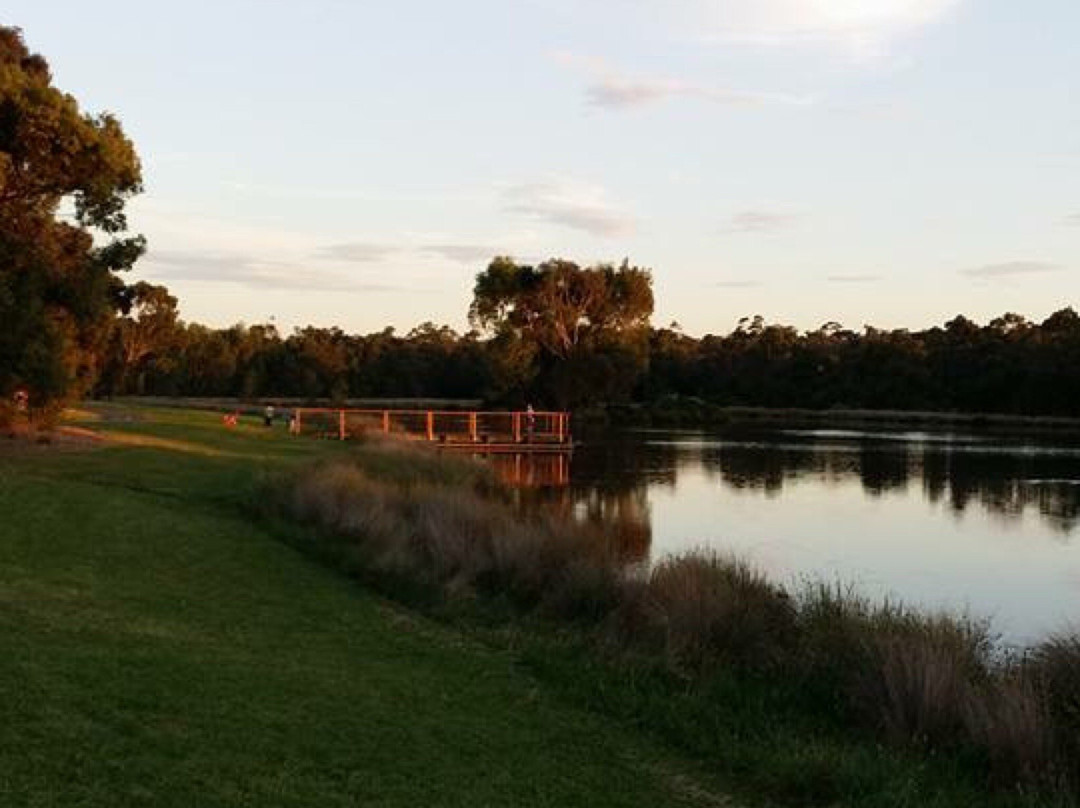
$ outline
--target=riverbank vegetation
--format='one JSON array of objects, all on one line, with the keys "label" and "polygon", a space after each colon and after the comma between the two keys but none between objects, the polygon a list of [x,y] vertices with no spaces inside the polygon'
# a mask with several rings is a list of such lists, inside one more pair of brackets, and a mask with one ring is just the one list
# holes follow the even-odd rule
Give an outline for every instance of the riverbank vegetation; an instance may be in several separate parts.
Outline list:
[{"label": "riverbank vegetation", "polygon": [[[803,804],[909,804],[899,797],[902,777],[915,776],[908,798],[918,794],[919,804],[952,804],[985,793],[976,782],[993,782],[997,797],[1068,805],[1080,776],[1080,638],[1065,633],[1021,654],[997,647],[987,626],[969,618],[924,615],[895,604],[872,604],[849,590],[817,584],[795,591],[777,585],[740,560],[705,552],[660,560],[650,569],[626,568],[624,553],[599,530],[539,514],[522,513],[470,464],[418,455],[390,444],[368,444],[358,456],[309,467],[270,484],[266,498],[274,512],[312,526],[304,535],[308,548],[391,596],[494,629],[532,652],[534,663],[584,702],[609,710],[714,761],[723,774],[753,782],[753,789],[783,800],[798,792]],[[536,651],[536,635],[521,626],[533,626],[548,644]]]}]

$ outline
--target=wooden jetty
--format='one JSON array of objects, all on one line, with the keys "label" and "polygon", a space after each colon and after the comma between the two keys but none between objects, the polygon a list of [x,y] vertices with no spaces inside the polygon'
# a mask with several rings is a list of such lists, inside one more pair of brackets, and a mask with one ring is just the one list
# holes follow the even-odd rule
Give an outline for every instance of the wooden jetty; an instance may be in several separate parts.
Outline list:
[{"label": "wooden jetty", "polygon": [[295,418],[293,428],[296,433],[343,440],[354,439],[367,434],[395,435],[432,444],[439,448],[481,453],[564,452],[572,448],[569,413],[553,411],[491,411],[360,409],[334,408],[298,408],[293,411]]}]

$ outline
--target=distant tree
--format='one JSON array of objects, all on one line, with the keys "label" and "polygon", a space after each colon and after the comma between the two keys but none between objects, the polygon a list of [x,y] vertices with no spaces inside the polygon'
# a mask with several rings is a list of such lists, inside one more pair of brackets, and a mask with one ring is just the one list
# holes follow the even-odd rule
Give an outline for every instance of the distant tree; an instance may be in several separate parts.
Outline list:
[{"label": "distant tree", "polygon": [[6,400],[16,387],[28,388],[32,402],[55,404],[89,389],[100,369],[115,309],[122,303],[124,286],[116,272],[130,268],[145,248],[142,237],[121,237],[127,226],[124,209],[127,198],[141,190],[141,172],[136,153],[116,118],[108,113],[94,116],[81,112],[75,99],[53,86],[47,61],[27,49],[19,29],[0,27],[0,324],[0,395]]},{"label": "distant tree", "polygon": [[[499,363],[503,369],[516,375],[505,388],[520,384],[522,395],[535,379],[539,379],[539,393],[564,404],[598,399],[629,390],[646,363],[649,320],[654,304],[649,271],[624,263],[618,267],[605,265],[583,268],[569,261],[552,260],[535,267],[517,264],[511,258],[497,257],[476,279],[469,321],[493,337],[496,349],[509,360]],[[613,372],[630,384],[611,385]]]},{"label": "distant tree", "polygon": [[113,322],[112,335],[101,386],[103,393],[145,393],[145,375],[151,368],[158,373],[167,373],[175,358],[172,354],[179,345],[181,327],[178,320],[177,299],[164,287],[141,281],[122,290],[120,306],[124,313]]}]

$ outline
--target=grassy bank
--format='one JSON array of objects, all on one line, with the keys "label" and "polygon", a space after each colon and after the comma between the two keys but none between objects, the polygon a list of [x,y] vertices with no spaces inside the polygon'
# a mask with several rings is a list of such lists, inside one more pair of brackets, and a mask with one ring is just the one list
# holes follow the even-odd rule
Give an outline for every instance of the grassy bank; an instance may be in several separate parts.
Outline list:
[{"label": "grassy bank", "polygon": [[[343,451],[339,445],[295,440],[250,425],[226,432],[213,414],[106,408],[84,415],[90,435],[30,446],[0,443],[0,806],[396,806],[724,804],[716,780],[687,756],[626,724],[574,703],[521,665],[520,657],[375,595],[282,543],[278,526],[251,518],[259,475],[281,473]],[[372,468],[396,466],[393,458],[371,458]]]},{"label": "grassy bank", "polygon": [[646,574],[624,575],[618,549],[602,534],[580,526],[517,513],[474,467],[386,444],[370,444],[356,456],[302,470],[269,486],[271,509],[311,527],[302,536],[307,547],[375,588],[479,631],[486,639],[516,650],[546,681],[580,704],[622,719],[702,759],[752,797],[805,805],[1072,805],[1077,773],[1080,690],[1080,642],[1074,637],[1057,637],[1022,658],[1002,658],[983,625],[944,616],[926,616],[895,606],[870,604],[851,593],[823,587],[788,592],[734,559],[698,553],[662,562]]}]

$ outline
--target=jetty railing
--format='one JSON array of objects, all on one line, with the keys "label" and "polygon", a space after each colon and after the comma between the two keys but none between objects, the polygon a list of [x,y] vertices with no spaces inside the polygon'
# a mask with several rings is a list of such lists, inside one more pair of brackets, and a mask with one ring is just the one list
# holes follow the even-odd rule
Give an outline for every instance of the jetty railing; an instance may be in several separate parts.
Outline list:
[{"label": "jetty railing", "polygon": [[481,448],[485,447],[564,446],[571,444],[569,413],[554,411],[464,411],[321,408],[298,408],[293,411],[293,430],[298,434],[345,440],[369,434],[389,434],[455,447]]}]

